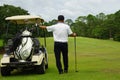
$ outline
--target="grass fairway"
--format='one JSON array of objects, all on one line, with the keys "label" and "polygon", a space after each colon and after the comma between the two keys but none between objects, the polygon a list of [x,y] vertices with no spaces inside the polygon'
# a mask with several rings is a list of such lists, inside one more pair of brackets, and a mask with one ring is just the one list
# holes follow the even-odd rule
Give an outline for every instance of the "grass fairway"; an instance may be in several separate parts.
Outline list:
[{"label": "grass fairway", "polygon": [[[75,68],[74,47],[74,38],[69,38],[69,72],[66,74],[59,75],[56,68],[55,63],[55,58],[53,52],[53,39],[51,38],[47,38],[47,47],[49,62],[49,67],[46,72],[46,74],[41,75],[35,74],[31,72],[18,72],[14,73],[14,71],[11,76],[4,77],[0,76],[0,80],[120,80],[120,42],[117,42],[109,40],[101,40],[89,38],[78,37],[77,40],[77,68],[79,72],[75,72]],[[41,39],[41,43],[43,43],[43,39]],[[0,56],[1,58],[1,54]]]}]

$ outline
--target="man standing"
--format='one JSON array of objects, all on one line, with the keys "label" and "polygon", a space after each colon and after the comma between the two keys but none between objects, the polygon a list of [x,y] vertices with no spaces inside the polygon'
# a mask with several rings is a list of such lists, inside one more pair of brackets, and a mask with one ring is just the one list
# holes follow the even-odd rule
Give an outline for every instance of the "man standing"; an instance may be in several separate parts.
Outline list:
[{"label": "man standing", "polygon": [[71,29],[70,30],[70,26],[68,26],[68,25],[64,23],[64,16],[63,15],[59,15],[58,18],[58,23],[54,25],[50,26],[46,27],[48,26],[40,26],[40,28],[47,29],[48,32],[53,32],[54,42],[54,50],[56,62],[56,65],[59,72],[59,74],[63,74],[63,71],[61,62],[60,57],[61,59],[61,54],[62,52],[64,67],[64,72],[67,73],[68,71],[68,37],[69,35],[75,37],[76,35],[76,33],[73,33]]}]

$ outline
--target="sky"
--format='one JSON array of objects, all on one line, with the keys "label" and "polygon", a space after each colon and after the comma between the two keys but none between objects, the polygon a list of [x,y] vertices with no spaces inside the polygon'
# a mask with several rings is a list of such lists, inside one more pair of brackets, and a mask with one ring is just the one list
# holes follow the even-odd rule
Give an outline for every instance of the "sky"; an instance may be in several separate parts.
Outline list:
[{"label": "sky", "polygon": [[17,7],[20,7],[26,10],[32,15],[38,15],[42,17],[45,21],[50,21],[54,19],[57,19],[57,16],[60,15],[64,15],[66,19],[70,19],[74,20],[78,18],[80,16],[87,16],[89,14],[96,15],[102,12],[103,13],[107,14],[111,14],[117,12],[119,9],[120,11],[120,0],[0,0],[0,6],[3,6],[5,4],[13,5]]}]

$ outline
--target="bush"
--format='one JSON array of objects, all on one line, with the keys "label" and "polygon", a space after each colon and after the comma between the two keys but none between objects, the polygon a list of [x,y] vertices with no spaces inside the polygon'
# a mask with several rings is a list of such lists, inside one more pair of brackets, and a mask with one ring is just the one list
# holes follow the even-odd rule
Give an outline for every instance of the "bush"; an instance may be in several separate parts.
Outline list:
[{"label": "bush", "polygon": [[114,39],[116,41],[120,41],[120,33],[116,33],[118,34],[115,34]]},{"label": "bush", "polygon": [[6,34],[3,34],[1,37],[1,38],[3,41],[3,45],[8,42],[6,41],[14,36],[12,34],[8,34],[6,37]]}]

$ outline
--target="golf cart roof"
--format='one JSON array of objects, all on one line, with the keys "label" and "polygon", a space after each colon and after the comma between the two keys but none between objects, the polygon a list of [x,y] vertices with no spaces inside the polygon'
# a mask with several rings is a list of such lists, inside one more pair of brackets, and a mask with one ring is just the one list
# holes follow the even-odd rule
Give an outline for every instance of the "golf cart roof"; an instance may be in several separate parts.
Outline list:
[{"label": "golf cart roof", "polygon": [[25,23],[29,24],[36,23],[40,23],[44,21],[40,16],[26,15],[19,15],[17,16],[13,16],[5,18],[5,20],[7,20],[14,23],[21,24],[27,24]]}]

